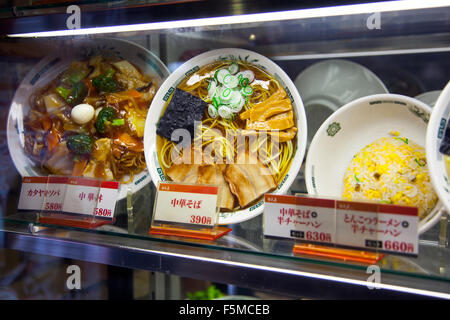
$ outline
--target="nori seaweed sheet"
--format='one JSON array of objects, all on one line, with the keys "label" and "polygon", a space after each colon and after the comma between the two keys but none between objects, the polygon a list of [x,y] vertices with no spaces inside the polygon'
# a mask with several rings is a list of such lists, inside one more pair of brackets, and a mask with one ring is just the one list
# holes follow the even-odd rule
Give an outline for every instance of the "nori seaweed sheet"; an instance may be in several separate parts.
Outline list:
[{"label": "nori seaweed sheet", "polygon": [[[187,130],[190,132],[192,141],[194,134],[194,121],[201,121],[207,105],[202,99],[187,92],[180,89],[176,88],[171,100],[168,105],[164,114],[160,120],[156,130],[157,134],[171,141],[178,143],[179,141],[172,140],[172,134],[174,130],[182,128]],[[191,141],[183,141],[183,143],[190,143]]]}]

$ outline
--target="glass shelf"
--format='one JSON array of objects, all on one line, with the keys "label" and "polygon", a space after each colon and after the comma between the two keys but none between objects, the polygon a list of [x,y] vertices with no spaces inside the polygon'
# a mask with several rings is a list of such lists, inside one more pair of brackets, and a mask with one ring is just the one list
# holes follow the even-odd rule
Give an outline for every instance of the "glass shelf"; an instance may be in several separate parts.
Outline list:
[{"label": "glass shelf", "polygon": [[[235,225],[227,225],[233,229],[230,233],[215,241],[201,240],[177,237],[153,236],[148,233],[150,226],[155,190],[153,184],[149,184],[138,192],[131,196],[132,210],[127,210],[127,199],[122,200],[117,203],[116,212],[116,220],[114,224],[102,226],[93,230],[85,230],[72,227],[56,226],[37,223],[36,214],[30,213],[18,213],[5,217],[5,221],[29,224],[34,223],[38,226],[53,227],[71,230],[75,230],[92,233],[100,233],[127,238],[179,244],[187,244],[192,246],[225,251],[232,251],[283,259],[304,261],[321,265],[363,270],[367,269],[367,264],[315,257],[306,255],[298,256],[293,254],[294,241],[288,239],[284,240],[265,238],[262,229],[262,215]],[[448,237],[450,233],[450,223],[445,216],[441,222],[420,237],[419,242],[419,257],[411,257],[386,254],[377,264],[383,272],[390,273],[394,275],[410,276],[433,280],[439,280],[450,283],[450,251]]]}]

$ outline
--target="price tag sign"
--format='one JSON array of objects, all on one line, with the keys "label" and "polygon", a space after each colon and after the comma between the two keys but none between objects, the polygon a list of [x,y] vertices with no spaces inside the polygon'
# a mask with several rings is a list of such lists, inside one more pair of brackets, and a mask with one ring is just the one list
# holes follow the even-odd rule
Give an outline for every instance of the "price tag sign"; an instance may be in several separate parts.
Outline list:
[{"label": "price tag sign", "polygon": [[419,220],[418,213],[418,208],[415,207],[387,205],[380,205],[378,215],[378,228],[384,230],[384,233],[378,235],[378,240],[381,241],[383,250],[389,252],[407,254],[417,256],[419,247],[418,244],[419,240],[418,231]]},{"label": "price tag sign", "polygon": [[45,196],[47,188],[48,177],[23,177],[21,189],[18,206],[18,210],[41,210],[42,206]]},{"label": "price tag sign", "polygon": [[80,177],[71,177],[68,179],[66,193],[64,198],[62,211],[68,213],[73,213],[87,215],[94,215],[97,205],[101,181],[97,179],[84,178]]},{"label": "price tag sign", "polygon": [[119,186],[119,182],[115,181],[103,181],[101,184],[99,193],[98,197],[97,206],[94,210],[94,215],[105,218],[113,218],[118,194]]},{"label": "price tag sign", "polygon": [[378,205],[375,203],[369,203],[346,201],[342,201],[338,200],[336,208],[337,222],[336,220],[337,228],[337,236],[336,243],[344,246],[361,247],[366,247],[372,249],[380,249],[377,244],[377,233],[366,234],[366,229],[371,228],[375,230],[378,211]]},{"label": "price tag sign", "polygon": [[61,212],[62,210],[67,184],[69,178],[62,176],[49,176],[47,181],[46,191],[44,199],[42,206],[42,211],[51,212]]},{"label": "price tag sign", "polygon": [[418,256],[418,209],[414,207],[395,205],[359,202],[335,200],[331,199],[311,197],[265,194],[264,225],[264,236],[289,238],[311,243],[315,243],[348,248],[366,249],[372,251]]},{"label": "price tag sign", "polygon": [[300,240],[305,240],[309,242],[326,243],[335,243],[335,202],[334,200],[309,197],[267,194],[265,196],[264,223],[264,234],[267,236],[288,238],[292,238]]},{"label": "price tag sign", "polygon": [[18,207],[19,210],[31,210],[47,212],[60,212],[73,213],[87,215],[95,215],[104,218],[113,218],[115,210],[119,186],[119,182],[113,181],[102,181],[97,179],[61,176],[50,176],[46,177],[23,177],[21,190]]},{"label": "price tag sign", "polygon": [[394,205],[341,201],[337,201],[337,237],[336,244],[341,245],[372,249],[380,251],[412,255],[418,255],[418,208],[412,207]]},{"label": "price tag sign", "polygon": [[216,223],[218,215],[217,202],[218,204],[219,186],[214,186],[192,185],[187,184],[167,183],[161,182],[158,187],[153,219],[153,223],[166,223],[178,225],[185,225],[207,227],[213,228]]}]

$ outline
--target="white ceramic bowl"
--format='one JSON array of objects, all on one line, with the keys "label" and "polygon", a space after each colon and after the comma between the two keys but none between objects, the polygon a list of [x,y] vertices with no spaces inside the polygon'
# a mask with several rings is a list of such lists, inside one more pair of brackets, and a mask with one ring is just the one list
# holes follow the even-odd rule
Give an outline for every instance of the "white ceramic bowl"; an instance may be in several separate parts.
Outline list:
[{"label": "white ceramic bowl", "polygon": [[[156,186],[159,181],[165,181],[166,179],[158,159],[156,145],[156,125],[162,115],[162,111],[166,103],[167,98],[179,84],[182,81],[195,70],[207,64],[220,60],[240,60],[249,62],[262,68],[279,80],[293,100],[294,111],[296,115],[298,132],[296,137],[297,141],[297,147],[295,151],[295,155],[289,171],[274,193],[281,194],[286,193],[288,189],[293,182],[301,166],[305,153],[307,137],[307,131],[306,118],[302,101],[298,92],[291,80],[281,68],[269,59],[257,53],[242,49],[228,48],[210,51],[199,55],[186,62],[174,71],[162,85],[158,91],[151,105],[151,113],[148,114],[146,121],[144,139],[144,146],[147,165],[153,181]],[[230,212],[221,212],[219,216],[219,225],[225,225],[237,223],[256,217],[264,210],[264,201],[263,200],[246,209]]]},{"label": "white ceramic bowl", "polygon": [[[389,136],[389,131],[396,130],[424,148],[427,126],[431,111],[430,107],[414,98],[393,94],[383,94],[364,97],[349,103],[338,110],[325,121],[317,132],[312,141],[308,152],[305,169],[306,185],[309,194],[341,198],[343,187],[343,178],[352,157],[364,147],[379,138]],[[430,214],[419,223],[419,234],[425,232],[439,220],[442,205],[439,201]]]},{"label": "white ceramic bowl", "polygon": [[388,91],[383,83],[372,71],[357,63],[348,60],[336,59],[332,59],[319,62],[312,65],[307,68],[298,75],[294,81],[296,87],[301,94],[307,116],[309,144],[315,134],[322,123],[334,112],[344,105],[358,98],[370,95],[388,93]]},{"label": "white ceramic bowl", "polygon": [[[70,63],[75,59],[86,58],[101,53],[106,56],[117,57],[125,59],[137,66],[144,73],[157,78],[160,85],[167,77],[170,73],[166,66],[153,54],[148,50],[134,43],[123,40],[102,38],[102,39],[74,41],[70,46],[62,48],[59,52],[45,57],[35,66],[29,72],[22,81],[15,94],[12,102],[8,118],[7,130],[8,146],[13,161],[20,175],[25,176],[42,176],[43,172],[29,159],[24,150],[23,120],[29,111],[29,98],[31,94],[51,81],[60,73],[66,69]],[[136,192],[152,180],[146,169],[140,173],[134,176],[134,181],[127,184],[122,184],[119,191],[118,200],[126,197],[127,191]]]},{"label": "white ceramic bowl", "polygon": [[450,211],[450,187],[449,178],[445,166],[445,161],[442,153],[439,152],[439,148],[442,140],[444,138],[445,130],[448,125],[448,121],[450,117],[450,82],[449,82],[439,97],[432,111],[427,131],[426,142],[427,161],[430,173],[431,180],[436,191],[448,214]]}]

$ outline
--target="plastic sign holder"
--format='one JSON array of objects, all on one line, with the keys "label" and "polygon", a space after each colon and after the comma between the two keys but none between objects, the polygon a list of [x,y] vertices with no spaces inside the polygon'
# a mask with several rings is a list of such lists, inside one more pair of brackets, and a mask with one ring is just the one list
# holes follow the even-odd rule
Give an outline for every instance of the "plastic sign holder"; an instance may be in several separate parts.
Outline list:
[{"label": "plastic sign holder", "polygon": [[119,186],[118,182],[91,178],[59,176],[51,175],[47,177],[24,177],[22,183],[21,195],[19,201],[18,210],[30,211],[39,211],[37,222],[41,224],[52,225],[59,225],[83,228],[93,229],[105,224],[109,224],[115,222],[114,214]]},{"label": "plastic sign holder", "polygon": [[221,227],[217,225],[218,219],[220,198],[219,187],[212,185],[204,185],[188,184],[169,182],[159,182],[155,201],[151,226],[148,234],[155,235],[174,236],[214,241],[231,231],[231,228]]},{"label": "plastic sign holder", "polygon": [[350,261],[355,262],[366,264],[375,264],[385,256],[379,253],[348,249],[334,248],[329,247],[321,245],[298,243],[294,245],[293,252],[296,255],[309,255],[336,260]]},{"label": "plastic sign holder", "polygon": [[294,239],[296,243],[293,249],[294,254],[311,255],[335,259],[365,263],[375,263],[381,259],[385,253],[390,253],[417,256],[418,252],[418,208],[402,206],[337,200],[329,198],[321,198],[307,195],[284,196],[267,194],[265,198],[264,225],[264,235],[270,237],[278,237]]}]

